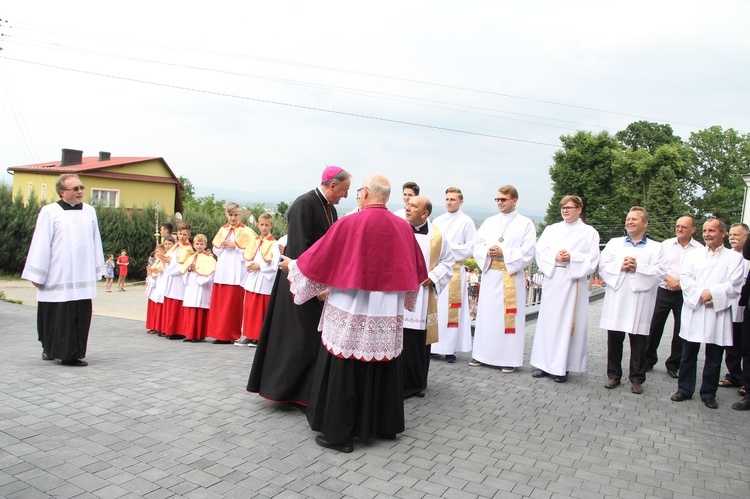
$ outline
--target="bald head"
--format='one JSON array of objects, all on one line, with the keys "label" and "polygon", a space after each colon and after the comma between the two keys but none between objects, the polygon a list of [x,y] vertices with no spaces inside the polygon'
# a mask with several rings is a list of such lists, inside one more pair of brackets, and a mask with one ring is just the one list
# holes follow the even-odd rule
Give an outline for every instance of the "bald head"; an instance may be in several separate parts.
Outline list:
[{"label": "bald head", "polygon": [[421,196],[415,196],[410,198],[406,205],[405,212],[406,210],[406,219],[413,227],[418,227],[424,224],[430,216],[432,209],[432,205],[428,198]]},{"label": "bald head", "polygon": [[694,234],[696,229],[693,217],[685,216],[678,219],[675,225],[675,232],[679,243],[683,246],[687,245],[690,241]]},{"label": "bald head", "polygon": [[362,185],[362,189],[359,195],[362,200],[364,205],[371,204],[385,204],[389,200],[391,189],[390,183],[384,176],[375,174],[377,175],[371,175],[365,178]]}]

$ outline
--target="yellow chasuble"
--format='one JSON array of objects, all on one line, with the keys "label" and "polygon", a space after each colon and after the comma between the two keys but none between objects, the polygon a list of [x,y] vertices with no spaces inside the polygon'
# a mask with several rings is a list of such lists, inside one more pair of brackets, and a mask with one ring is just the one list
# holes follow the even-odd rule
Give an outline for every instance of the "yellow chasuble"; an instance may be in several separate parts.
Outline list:
[{"label": "yellow chasuble", "polygon": [[201,276],[207,276],[213,273],[216,267],[216,261],[213,256],[205,253],[197,253],[193,255],[193,258],[190,258],[182,264],[180,271],[181,274],[185,274],[191,265],[194,265],[194,271]]},{"label": "yellow chasuble", "polygon": [[248,244],[243,253],[243,258],[248,261],[252,262],[259,248],[261,252],[262,257],[265,262],[270,262],[272,258],[272,251],[275,241],[274,235],[270,234],[264,238],[259,235]]},{"label": "yellow chasuble", "polygon": [[[427,325],[426,344],[436,343],[438,340],[438,312],[437,299],[433,289],[427,289],[428,299],[426,325]],[[433,224],[431,224],[432,236],[430,243],[430,255],[429,270],[435,268],[439,262],[442,245],[442,232]]]},{"label": "yellow chasuble", "polygon": [[505,330],[505,334],[515,334],[515,321],[517,309],[517,302],[515,276],[509,273],[503,261],[492,259],[489,269],[498,270],[502,272],[503,278],[504,301],[505,309],[504,320]]},{"label": "yellow chasuble", "polygon": [[228,224],[223,225],[219,230],[213,240],[212,245],[217,248],[220,248],[223,242],[228,238],[230,234],[234,234],[234,242],[237,247],[244,250],[257,236],[253,230],[241,223],[239,223],[233,227]]}]

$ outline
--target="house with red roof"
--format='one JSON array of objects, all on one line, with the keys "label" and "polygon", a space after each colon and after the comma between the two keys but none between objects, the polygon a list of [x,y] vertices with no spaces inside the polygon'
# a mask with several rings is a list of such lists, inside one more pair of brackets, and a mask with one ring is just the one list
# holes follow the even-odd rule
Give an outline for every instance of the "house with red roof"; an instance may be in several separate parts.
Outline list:
[{"label": "house with red roof", "polygon": [[93,205],[99,205],[103,207],[122,207],[128,209],[140,209],[159,205],[164,215],[172,215],[176,212],[183,212],[181,193],[184,189],[164,159],[160,157],[112,157],[109,152],[99,152],[99,156],[83,157],[83,151],[62,148],[62,160],[36,164],[8,167],[7,171],[13,176],[13,197],[22,196],[26,200],[33,194],[44,204],[55,202],[60,198],[55,191],[55,184],[59,175],[66,173],[76,173],[85,187],[85,201]]}]

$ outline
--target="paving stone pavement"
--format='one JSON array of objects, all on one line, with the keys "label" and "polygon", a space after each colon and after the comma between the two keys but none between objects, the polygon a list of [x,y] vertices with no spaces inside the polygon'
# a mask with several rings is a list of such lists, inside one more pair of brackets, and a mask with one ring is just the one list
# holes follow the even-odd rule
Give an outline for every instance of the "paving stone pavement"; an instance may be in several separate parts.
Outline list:
[{"label": "paving stone pavement", "polygon": [[[66,497],[118,498],[125,497],[169,498],[259,497],[369,498],[384,497],[615,498],[750,497],[750,415],[729,408],[738,397],[734,389],[719,389],[719,410],[706,409],[698,399],[678,404],[668,399],[677,386],[660,365],[649,375],[643,396],[630,393],[628,382],[614,390],[604,390],[606,335],[597,327],[602,302],[594,301],[591,308],[588,375],[572,375],[565,385],[530,377],[530,366],[510,375],[488,367],[468,367],[469,354],[460,354],[457,365],[433,360],[427,397],[405,401],[406,430],[397,440],[355,445],[354,454],[341,454],[318,447],[303,415],[295,410],[276,406],[244,390],[255,349],[221,345],[172,342],[145,333],[142,321],[94,315],[86,368],[66,367],[42,360],[35,330],[36,308],[0,302],[0,338],[3,356],[0,377],[0,496],[9,498]],[[528,321],[527,360],[536,321]]]}]

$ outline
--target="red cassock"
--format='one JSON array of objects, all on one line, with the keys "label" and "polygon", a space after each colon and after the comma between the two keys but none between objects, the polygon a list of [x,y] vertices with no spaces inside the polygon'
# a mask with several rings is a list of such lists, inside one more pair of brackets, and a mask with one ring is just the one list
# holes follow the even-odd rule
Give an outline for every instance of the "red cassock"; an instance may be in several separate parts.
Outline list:
[{"label": "red cassock", "polygon": [[210,312],[208,318],[208,324],[207,335],[212,338],[222,341],[235,341],[239,339],[242,333],[242,318],[244,295],[245,291],[243,287],[238,285],[220,284],[214,282],[212,290]]},{"label": "red cassock", "polygon": [[206,338],[207,334],[209,309],[194,307],[184,307],[182,314],[181,332],[179,334],[185,335],[185,339],[192,340],[202,340]]},{"label": "red cassock", "polygon": [[161,303],[158,303],[151,300],[147,300],[148,304],[147,306],[146,327],[147,331],[157,331],[161,332],[160,327],[161,327],[162,305]]},{"label": "red cassock", "polygon": [[243,322],[243,335],[250,340],[259,340],[260,336],[260,332],[268,305],[270,301],[270,295],[266,295],[245,290]]}]

